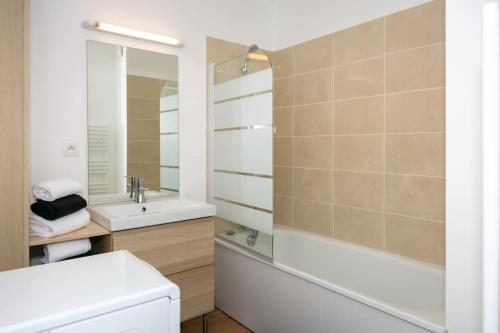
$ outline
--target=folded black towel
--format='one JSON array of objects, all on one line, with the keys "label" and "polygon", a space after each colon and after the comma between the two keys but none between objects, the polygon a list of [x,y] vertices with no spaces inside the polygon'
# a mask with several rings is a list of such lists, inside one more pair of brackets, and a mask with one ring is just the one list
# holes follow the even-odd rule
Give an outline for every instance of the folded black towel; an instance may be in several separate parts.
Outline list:
[{"label": "folded black towel", "polygon": [[87,203],[85,199],[78,195],[74,194],[49,202],[47,201],[39,200],[31,205],[31,211],[35,214],[40,216],[48,220],[54,220],[66,216],[86,207]]}]

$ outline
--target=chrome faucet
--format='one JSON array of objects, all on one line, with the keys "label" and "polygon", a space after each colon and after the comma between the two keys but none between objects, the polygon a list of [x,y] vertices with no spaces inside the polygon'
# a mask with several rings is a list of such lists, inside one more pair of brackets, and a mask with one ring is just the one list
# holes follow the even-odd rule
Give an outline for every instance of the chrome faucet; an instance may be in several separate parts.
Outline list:
[{"label": "chrome faucet", "polygon": [[146,202],[145,191],[149,190],[145,187],[144,182],[145,181],[141,178],[138,178],[138,181],[136,190],[137,190],[135,198],[135,202],[138,203],[142,203]]},{"label": "chrome faucet", "polygon": [[138,189],[138,185],[139,177],[137,176],[125,176],[125,178],[130,179],[130,183],[125,184],[130,186],[130,196],[128,196],[132,199],[136,199],[136,196],[138,192],[137,187]]},{"label": "chrome faucet", "polygon": [[127,185],[130,185],[130,198],[135,200],[136,203],[143,203],[146,201],[145,194],[144,192],[148,190],[144,185],[144,179],[138,176],[127,176],[125,177],[130,178],[130,183]]},{"label": "chrome faucet", "polygon": [[249,228],[247,228],[245,229],[251,233],[247,236],[247,245],[252,247],[253,246],[254,246],[257,240],[258,234],[259,236],[259,231]]}]

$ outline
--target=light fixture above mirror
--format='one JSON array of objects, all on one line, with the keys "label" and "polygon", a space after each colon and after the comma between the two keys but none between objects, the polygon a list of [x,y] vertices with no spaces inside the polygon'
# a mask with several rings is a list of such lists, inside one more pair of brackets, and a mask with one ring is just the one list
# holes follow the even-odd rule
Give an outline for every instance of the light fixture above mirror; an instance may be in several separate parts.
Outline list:
[{"label": "light fixture above mirror", "polygon": [[154,42],[173,46],[178,47],[183,47],[184,45],[182,41],[176,38],[153,33],[129,28],[103,22],[91,20],[87,20],[82,23],[83,27],[90,30],[94,30],[106,32],[140,39]]}]

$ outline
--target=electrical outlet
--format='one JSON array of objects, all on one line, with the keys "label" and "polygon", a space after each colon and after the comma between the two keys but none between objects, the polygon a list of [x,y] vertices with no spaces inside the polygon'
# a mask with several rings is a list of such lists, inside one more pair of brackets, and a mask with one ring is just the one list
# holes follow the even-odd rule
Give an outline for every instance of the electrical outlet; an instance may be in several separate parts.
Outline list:
[{"label": "electrical outlet", "polygon": [[63,148],[63,156],[66,157],[79,157],[79,147],[77,144],[73,143],[64,143]]}]

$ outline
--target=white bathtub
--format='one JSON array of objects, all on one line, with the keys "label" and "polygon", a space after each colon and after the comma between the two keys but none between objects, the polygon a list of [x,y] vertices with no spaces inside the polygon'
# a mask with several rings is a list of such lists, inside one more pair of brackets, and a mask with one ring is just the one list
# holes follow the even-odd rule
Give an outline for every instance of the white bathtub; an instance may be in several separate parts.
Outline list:
[{"label": "white bathtub", "polygon": [[352,333],[398,333],[447,332],[444,328],[444,269],[428,265],[398,256],[327,238],[289,229],[276,228],[274,235],[274,263],[269,263],[222,239],[217,239],[216,254],[216,306],[258,333]]}]

